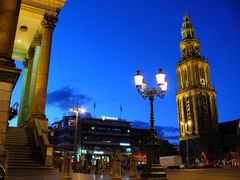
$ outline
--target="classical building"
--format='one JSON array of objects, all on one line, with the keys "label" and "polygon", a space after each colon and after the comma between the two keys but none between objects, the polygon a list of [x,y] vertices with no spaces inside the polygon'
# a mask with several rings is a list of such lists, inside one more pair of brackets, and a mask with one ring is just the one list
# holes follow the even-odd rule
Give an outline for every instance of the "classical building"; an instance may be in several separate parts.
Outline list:
[{"label": "classical building", "polygon": [[[6,134],[13,129],[7,129],[9,116],[9,109],[11,96],[13,89],[20,74],[21,70],[16,68],[15,65],[14,60],[18,60],[22,61],[24,65],[21,97],[19,115],[18,126],[22,128],[27,127],[31,127],[37,144],[41,150],[43,157],[44,164],[51,166],[52,162],[52,147],[49,143],[47,138],[48,134],[48,120],[45,114],[46,98],[51,47],[53,31],[57,21],[58,15],[66,0],[1,0],[0,3],[0,119],[0,159],[7,173],[8,161],[8,154],[10,154],[6,148]],[[14,144],[10,144],[12,150]],[[24,133],[25,129],[21,129]]]},{"label": "classical building", "polygon": [[180,143],[181,155],[188,160],[193,161],[197,158],[212,160],[216,158],[217,146],[218,115],[216,101],[216,93],[211,84],[209,63],[202,55],[200,51],[200,41],[195,36],[195,31],[193,27],[188,14],[185,14],[183,18],[182,29],[181,31],[182,39],[180,46],[181,57],[176,67],[176,69],[178,80],[178,90],[176,96],[177,109],[180,134]]}]

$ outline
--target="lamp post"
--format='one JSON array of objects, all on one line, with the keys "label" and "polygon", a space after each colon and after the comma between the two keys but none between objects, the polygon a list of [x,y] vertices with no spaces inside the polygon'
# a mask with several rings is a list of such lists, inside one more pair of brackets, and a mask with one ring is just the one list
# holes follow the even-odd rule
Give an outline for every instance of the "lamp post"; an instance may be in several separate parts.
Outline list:
[{"label": "lamp post", "polygon": [[[76,116],[75,121],[75,127],[74,142],[74,148],[75,158],[78,159],[77,154],[77,145],[78,147],[77,143],[79,142],[77,142],[78,126],[78,121],[79,113],[82,114],[83,114],[87,111],[83,108],[78,107],[78,103],[77,102],[77,107],[76,109],[72,108],[70,108],[70,111],[74,112]],[[81,148],[81,141],[80,143],[80,150]]]},{"label": "lamp post", "polygon": [[153,107],[154,97],[157,96],[161,98],[163,98],[165,95],[167,88],[167,83],[165,80],[166,75],[163,73],[162,69],[159,69],[159,71],[156,75],[157,85],[158,83],[158,88],[155,87],[151,89],[148,88],[146,83],[144,81],[144,77],[141,75],[139,70],[137,70],[137,74],[134,76],[135,84],[139,94],[143,97],[144,100],[148,98],[150,102],[150,141],[148,145],[147,143],[147,164],[143,171],[141,175],[141,178],[147,179],[148,178],[153,179],[151,178],[156,178],[167,179],[166,174],[163,170],[160,165],[159,148],[160,144],[157,142],[156,131],[154,127],[154,116]]},{"label": "lamp post", "polygon": [[190,132],[190,130],[189,130],[192,124],[191,121],[186,122],[188,123],[181,122],[182,125],[183,123],[184,127],[185,131],[184,131],[186,135],[186,161],[187,167],[190,163],[189,158],[189,147],[188,140]]}]

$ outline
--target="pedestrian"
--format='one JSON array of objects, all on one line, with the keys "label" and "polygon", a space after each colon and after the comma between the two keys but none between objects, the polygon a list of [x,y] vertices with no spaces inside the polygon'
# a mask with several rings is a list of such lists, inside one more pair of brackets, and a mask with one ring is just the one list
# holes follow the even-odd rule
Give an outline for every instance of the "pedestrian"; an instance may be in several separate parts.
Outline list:
[{"label": "pedestrian", "polygon": [[121,166],[121,174],[124,178],[126,174],[125,173],[123,166]]},{"label": "pedestrian", "polygon": [[96,162],[95,170],[95,174],[98,174],[99,172],[100,167],[99,166],[99,159],[97,159]]},{"label": "pedestrian", "polygon": [[87,173],[91,173],[92,163],[92,155],[87,151],[86,157],[87,163]]},{"label": "pedestrian", "polygon": [[84,170],[84,156],[80,156],[79,169],[80,172],[83,172]]},{"label": "pedestrian", "polygon": [[88,162],[89,166],[92,166],[92,161],[91,163],[92,157],[92,156],[87,150],[86,158]]}]

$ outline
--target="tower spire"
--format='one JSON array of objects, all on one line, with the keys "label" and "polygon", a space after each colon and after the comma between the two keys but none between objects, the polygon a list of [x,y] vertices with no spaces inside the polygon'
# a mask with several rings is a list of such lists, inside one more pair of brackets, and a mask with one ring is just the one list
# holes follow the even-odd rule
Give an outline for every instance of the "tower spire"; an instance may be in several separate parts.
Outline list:
[{"label": "tower spire", "polygon": [[182,60],[184,60],[190,57],[201,58],[200,49],[200,43],[195,37],[195,31],[192,25],[189,14],[188,14],[186,10],[183,17],[183,21],[181,30],[182,40],[180,44],[180,49],[182,57],[181,61]]},{"label": "tower spire", "polygon": [[183,17],[182,29],[181,33],[182,35],[182,39],[191,39],[195,38],[195,31],[192,26],[192,21],[191,23],[190,17],[187,12],[186,10]]},{"label": "tower spire", "polygon": [[[217,146],[217,123],[218,119],[217,114],[216,97],[216,93],[211,84],[210,75],[210,70],[208,62],[200,55],[200,44],[199,40],[195,38],[195,34],[190,17],[187,12],[184,13],[181,32],[182,36],[182,40],[180,43],[181,58],[176,68],[178,79],[178,91],[176,97],[178,112],[178,118],[180,134],[180,143],[181,155],[189,160],[201,156],[202,152],[207,155],[209,159],[213,160],[216,158]],[[188,149],[192,151],[188,153]]]}]

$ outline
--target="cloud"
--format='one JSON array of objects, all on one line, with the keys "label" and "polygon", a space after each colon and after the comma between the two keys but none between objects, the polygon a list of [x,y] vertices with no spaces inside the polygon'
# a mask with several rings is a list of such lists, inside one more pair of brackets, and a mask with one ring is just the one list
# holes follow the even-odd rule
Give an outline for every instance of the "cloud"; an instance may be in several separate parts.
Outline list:
[{"label": "cloud", "polygon": [[175,144],[179,144],[179,132],[178,128],[174,127],[167,126],[169,127],[156,126],[157,132],[157,134],[160,138],[168,140],[170,143]]},{"label": "cloud", "polygon": [[[167,127],[159,126],[155,126],[156,132],[157,130],[157,134],[161,139],[165,139],[170,141],[170,143],[178,144],[179,142],[179,132],[178,128],[169,126]],[[137,128],[141,128],[148,129],[149,127],[149,123],[144,122],[135,120],[135,121],[132,122],[132,127]]]},{"label": "cloud", "polygon": [[178,133],[179,132],[178,128],[174,127],[169,127],[171,126],[166,127],[160,126],[156,126],[156,128],[160,131],[165,131],[169,133]]},{"label": "cloud", "polygon": [[176,136],[166,136],[162,137],[165,139],[172,140],[179,140],[179,135],[174,135]]},{"label": "cloud", "polygon": [[135,119],[132,123],[132,127],[134,128],[138,128],[147,129],[149,128],[149,123],[144,122],[136,120]]},{"label": "cloud", "polygon": [[65,111],[69,109],[70,107],[75,106],[77,105],[77,101],[78,101],[78,106],[84,105],[85,104],[90,101],[91,101],[91,98],[83,94],[76,93],[74,89],[68,86],[65,86],[61,88],[48,93],[47,98],[47,104],[57,107],[60,109]]}]

